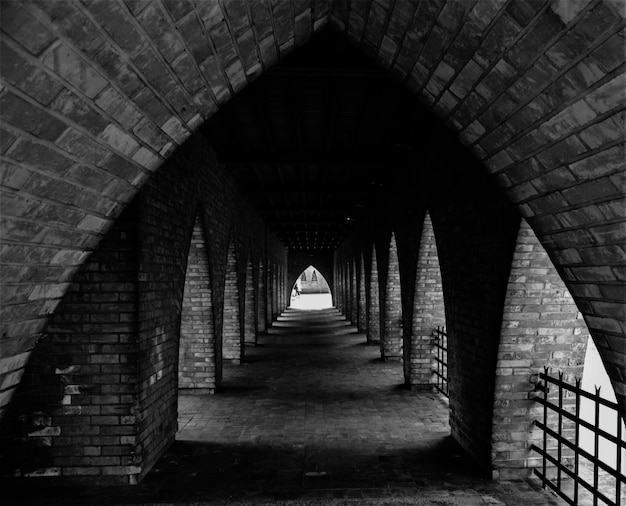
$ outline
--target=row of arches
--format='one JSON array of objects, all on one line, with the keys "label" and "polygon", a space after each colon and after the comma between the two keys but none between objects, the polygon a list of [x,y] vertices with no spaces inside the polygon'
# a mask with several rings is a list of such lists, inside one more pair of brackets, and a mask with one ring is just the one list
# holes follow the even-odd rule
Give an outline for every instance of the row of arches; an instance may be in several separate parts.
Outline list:
[{"label": "row of arches", "polygon": [[[464,316],[455,296],[458,286],[452,283],[444,263],[451,243],[444,237],[439,237],[430,215],[427,211],[421,226],[414,271],[399,262],[399,256],[406,259],[409,255],[399,247],[396,234],[391,232],[386,252],[380,251],[380,242],[370,245],[371,251],[354,249],[348,259],[336,254],[335,273],[337,306],[366,335],[368,343],[379,345],[382,360],[402,362],[406,386],[414,390],[431,390],[436,380],[434,373],[434,328],[447,327],[451,434],[485,470],[496,477],[508,479],[528,476],[534,459],[529,442],[536,441],[540,434],[532,426],[536,412],[531,393],[536,387],[539,373],[547,366],[564,372],[566,378],[582,377],[585,354],[589,333],[581,314],[546,252],[527,223],[522,220],[518,230],[510,265],[503,304],[500,308],[499,341],[481,343],[464,331],[468,315]],[[471,314],[472,324],[482,315]],[[485,356],[482,349],[493,355]]]},{"label": "row of arches", "polygon": [[[211,278],[204,230],[201,221],[197,218],[192,232],[187,263],[181,313],[178,373],[178,387],[186,393],[213,393],[220,385],[222,378],[222,360],[234,363],[244,361],[246,348],[257,344],[258,337],[286,306],[285,290],[286,284],[285,270],[282,265],[270,263],[266,270],[263,260],[242,259],[243,254],[237,254],[234,241],[230,242],[227,252],[222,313],[222,329],[221,336],[217,333],[214,321],[214,313],[217,309],[213,302]],[[239,262],[245,263],[245,270],[238,267]]]}]

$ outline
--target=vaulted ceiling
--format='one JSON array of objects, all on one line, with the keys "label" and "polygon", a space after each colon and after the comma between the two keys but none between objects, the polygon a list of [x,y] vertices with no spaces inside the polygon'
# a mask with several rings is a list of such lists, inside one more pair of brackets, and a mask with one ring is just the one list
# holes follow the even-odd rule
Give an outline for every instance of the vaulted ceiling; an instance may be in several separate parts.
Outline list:
[{"label": "vaulted ceiling", "polygon": [[227,165],[278,237],[291,250],[333,250],[393,181],[397,174],[412,167],[411,150],[436,119],[405,89],[385,71],[351,45],[337,31],[325,30],[291,56],[272,68],[218,111],[203,127],[203,133],[216,150],[220,161]]}]

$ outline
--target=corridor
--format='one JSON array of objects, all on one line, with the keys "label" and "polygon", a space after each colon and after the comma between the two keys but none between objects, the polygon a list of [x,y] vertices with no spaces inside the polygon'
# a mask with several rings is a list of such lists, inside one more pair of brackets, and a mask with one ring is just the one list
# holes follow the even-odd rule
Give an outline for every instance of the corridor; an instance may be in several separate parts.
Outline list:
[{"label": "corridor", "polygon": [[179,430],[176,441],[139,485],[85,489],[75,488],[71,495],[55,490],[27,492],[34,505],[45,496],[46,504],[199,504],[255,504],[282,501],[305,504],[531,505],[563,504],[533,483],[484,481],[475,472],[475,467],[450,440],[446,399],[435,393],[414,393],[404,388],[401,364],[381,361],[378,346],[366,344],[366,339],[335,309],[310,311],[287,309],[255,346],[247,349],[244,363],[225,365],[222,389],[215,395],[179,396]]}]

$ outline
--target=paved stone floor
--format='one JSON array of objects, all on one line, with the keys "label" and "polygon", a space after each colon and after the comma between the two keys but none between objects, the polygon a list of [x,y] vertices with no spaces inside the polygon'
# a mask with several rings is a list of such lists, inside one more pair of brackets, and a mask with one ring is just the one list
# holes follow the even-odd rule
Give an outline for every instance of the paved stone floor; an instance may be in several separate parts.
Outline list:
[{"label": "paved stone floor", "polygon": [[186,396],[179,398],[179,439],[139,486],[87,492],[74,491],[73,496],[54,499],[74,504],[159,504],[243,502],[247,504],[288,501],[300,504],[557,505],[564,504],[532,482],[500,483],[480,478],[474,467],[450,439],[446,400],[434,394],[419,394],[403,389],[402,364],[381,362],[378,347],[365,344],[365,335],[356,333],[333,309],[314,312],[288,311],[253,348],[248,349],[243,364],[225,367],[223,389],[215,396]]}]

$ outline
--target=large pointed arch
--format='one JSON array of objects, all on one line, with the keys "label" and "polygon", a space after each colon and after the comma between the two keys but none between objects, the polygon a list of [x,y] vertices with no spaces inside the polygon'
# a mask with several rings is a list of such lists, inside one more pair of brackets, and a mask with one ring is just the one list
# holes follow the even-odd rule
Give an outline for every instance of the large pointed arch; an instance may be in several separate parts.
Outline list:
[{"label": "large pointed arch", "polygon": [[[272,9],[260,2],[242,17],[226,7],[178,9],[167,3],[116,4],[114,9],[98,9],[98,3],[12,2],[3,13],[3,83],[3,153],[10,165],[3,182],[4,258],[9,258],[3,298],[6,318],[0,330],[4,344],[0,363],[5,389],[0,396],[0,417],[8,404],[29,355],[69,286],[68,282],[144,182],[213,112],[262,72],[329,22],[403,81],[446,122],[487,166],[535,231],[582,310],[604,360],[624,410],[626,399],[623,360],[623,250],[621,173],[623,165],[623,13],[618,2],[530,4],[519,9],[508,1],[495,7],[489,2],[455,2],[451,0],[432,10],[429,1],[410,6],[397,1],[371,9],[349,9],[346,2],[296,2],[291,9]],[[238,40],[259,41],[253,51],[238,50]],[[224,33],[224,44],[214,45],[211,41]]]}]

